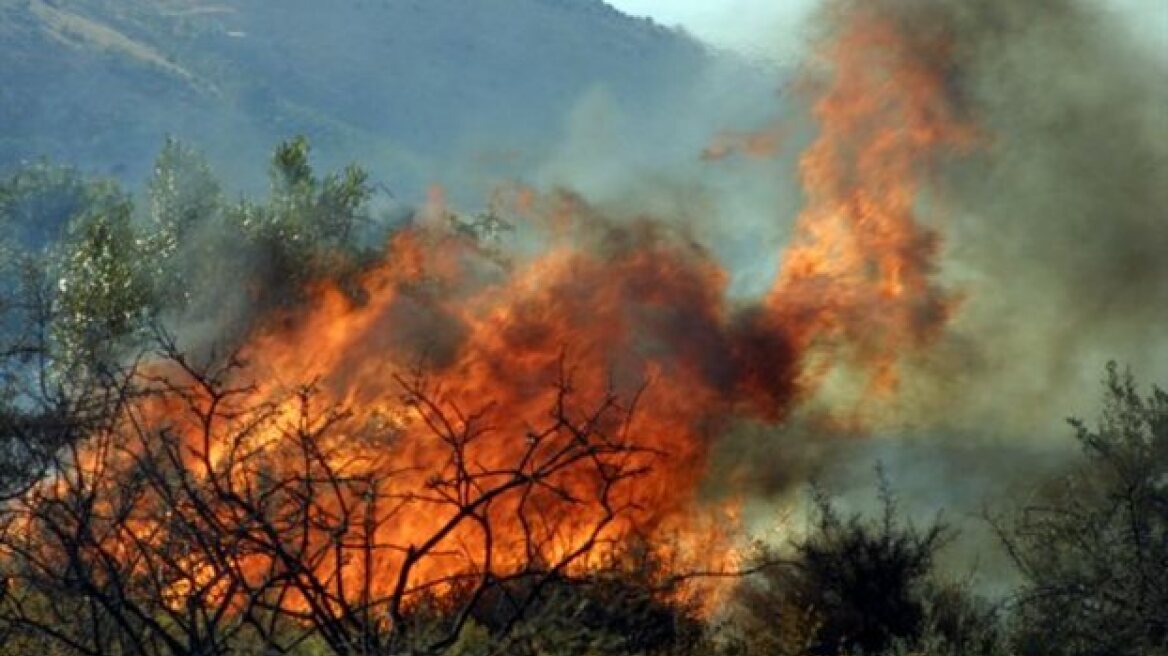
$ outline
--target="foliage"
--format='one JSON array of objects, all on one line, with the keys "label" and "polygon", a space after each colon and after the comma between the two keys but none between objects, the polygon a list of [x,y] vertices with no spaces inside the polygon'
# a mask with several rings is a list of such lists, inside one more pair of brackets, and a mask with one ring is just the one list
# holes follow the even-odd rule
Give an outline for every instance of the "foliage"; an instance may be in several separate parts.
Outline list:
[{"label": "foliage", "polygon": [[267,296],[267,302],[278,304],[294,300],[307,282],[326,277],[337,279],[354,272],[360,260],[356,240],[359,228],[371,220],[367,212],[367,204],[373,194],[366,172],[355,165],[318,179],[309,161],[310,148],[306,138],[297,137],[278,146],[272,159],[270,199],[263,206],[244,202],[229,211],[229,218],[247,241],[251,255],[264,284],[255,287]]},{"label": "foliage", "polygon": [[148,191],[149,213],[153,231],[166,236],[164,248],[173,252],[198,223],[215,215],[222,206],[222,194],[219,183],[204,158],[191,147],[173,138],[168,138],[156,160]]},{"label": "foliage", "polygon": [[[48,270],[59,242],[67,236],[69,227],[86,215],[110,211],[124,200],[115,185],[107,181],[88,180],[75,169],[53,165],[42,161],[22,165],[0,180],[0,338],[7,342],[19,335],[46,300],[42,287],[49,274]],[[13,345],[8,343],[6,350],[11,352]]]},{"label": "foliage", "polygon": [[219,219],[224,206],[220,185],[204,158],[192,148],[173,138],[168,138],[156,160],[147,191],[148,212],[143,240],[153,266],[150,276],[154,279],[158,297],[180,307],[191,298],[189,262],[195,257],[213,257],[214,253],[200,251],[194,246],[201,230]]},{"label": "foliage", "polygon": [[[263,201],[227,202],[209,166],[195,149],[169,138],[158,155],[144,201],[139,204],[109,181],[88,181],[75,170],[39,163],[20,168],[0,185],[0,311],[10,339],[21,320],[13,309],[48,306],[51,359],[62,369],[107,363],[132,349],[149,325],[161,316],[208,312],[233,295],[251,295],[234,306],[259,311],[269,306],[296,303],[308,282],[324,278],[341,279],[356,274],[369,258],[358,244],[357,231],[370,220],[367,205],[372,193],[365,172],[354,166],[318,178],[310,165],[308,141],[299,137],[280,145],[273,156],[271,196]],[[250,315],[225,319],[246,325]]]},{"label": "foliage", "polygon": [[[882,516],[875,521],[858,514],[842,517],[828,496],[818,488],[814,495],[815,516],[809,534],[793,543],[790,556],[779,565],[765,568],[760,576],[745,581],[738,592],[737,604],[745,637],[743,652],[803,656],[836,656],[840,654],[881,654],[897,648],[917,649],[929,641],[931,654],[990,654],[995,645],[994,620],[961,586],[940,584],[933,569],[937,553],[950,538],[948,528],[937,522],[922,530],[899,519],[895,500],[882,476],[881,481]],[[762,547],[762,554],[777,562],[783,554],[770,547]]]},{"label": "foliage", "polygon": [[[170,138],[160,152],[144,200],[140,203],[109,181],[89,179],[74,169],[38,162],[22,166],[0,181],[0,451],[0,495],[19,490],[42,471],[51,453],[79,435],[72,422],[92,400],[86,398],[104,372],[115,370],[144,344],[156,322],[167,317],[202,318],[234,296],[237,316],[214,319],[245,326],[254,316],[247,311],[269,301],[270,290],[293,289],[297,282],[333,273],[317,263],[329,261],[339,269],[355,270],[357,250],[347,228],[336,235],[328,231],[357,222],[369,193],[357,168],[316,181],[307,162],[307,143],[299,139],[282,146],[276,157],[300,177],[273,188],[273,197],[260,204],[229,205],[207,163],[196,150]],[[241,207],[256,208],[276,224],[301,226],[298,239],[279,239],[243,230],[237,219]],[[295,276],[254,264],[271,260],[282,261]],[[296,298],[290,290],[281,300]]]},{"label": "foliage", "polygon": [[1147,398],[1140,395],[1130,373],[1121,373],[1113,363],[1107,369],[1103,410],[1096,428],[1077,420],[1070,420],[1086,457],[1079,467],[1046,487],[1037,499],[1020,509],[1010,521],[997,520],[998,529],[1025,582],[1018,599],[1016,648],[1026,654],[1091,656],[1164,653],[1168,648],[1168,502],[1168,393],[1155,386]]},{"label": "foliage", "polygon": [[66,363],[83,362],[98,365],[107,364],[114,355],[104,351],[109,345],[129,337],[160,308],[144,264],[149,258],[131,221],[131,205],[127,202],[98,213],[84,216],[74,224],[57,275],[57,318],[54,327]]}]

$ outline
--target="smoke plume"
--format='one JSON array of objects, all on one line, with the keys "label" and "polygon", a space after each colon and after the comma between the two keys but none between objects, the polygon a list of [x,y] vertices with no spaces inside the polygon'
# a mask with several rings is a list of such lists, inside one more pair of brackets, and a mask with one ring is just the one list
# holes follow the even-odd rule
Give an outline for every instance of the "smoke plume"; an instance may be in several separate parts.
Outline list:
[{"label": "smoke plume", "polygon": [[[831,1],[820,14],[809,58],[789,96],[790,128],[774,123],[757,139],[733,126],[707,153],[709,167],[729,166],[733,150],[779,159],[798,155],[799,210],[791,217],[772,207],[773,222],[791,227],[789,244],[751,244],[751,236],[720,234],[743,224],[717,213],[734,202],[711,203],[710,214],[661,215],[669,185],[594,203],[571,191],[507,187],[496,192],[492,210],[517,229],[501,247],[451,228],[441,193],[389,242],[382,258],[359,277],[359,295],[334,281],[316,281],[304,306],[278,309],[257,321],[242,350],[259,399],[284,399],[293,387],[312,379],[327,403],[349,409],[344,427],[349,465],[389,472],[393,495],[409,498],[445,453],[427,441],[426,417],[401,400],[401,376],[417,374],[439,403],[493,427],[469,452],[481,466],[503,468],[523,447],[567,385],[585,407],[614,400],[628,417],[624,430],[662,459],[621,505],[633,510],[606,538],[641,532],[677,535],[723,557],[733,551],[718,517],[758,498],[771,503],[820,470],[855,484],[855,462],[887,461],[892,479],[925,486],[922,505],[964,505],[1038,470],[994,464],[1043,452],[1025,440],[1045,437],[1058,417],[1088,405],[1079,401],[1105,358],[1129,359],[1163,375],[1168,351],[1158,329],[1168,317],[1168,235],[1161,223],[1168,192],[1163,85],[1148,84],[1164,71],[1077,2]],[[776,265],[755,295],[732,290],[737,263],[720,255],[752,246]],[[404,546],[443,519],[420,517],[410,522],[386,522],[377,541]],[[391,444],[362,442],[366,426],[393,425]],[[965,485],[946,486],[941,478],[973,469],[981,472]],[[1003,441],[994,449],[961,444],[971,434]],[[618,185],[600,170],[586,184]],[[581,538],[567,530],[560,536],[569,552]],[[911,437],[936,440],[923,449]]]},{"label": "smoke plume", "polygon": [[[1140,377],[1155,381],[1168,378],[1168,345],[1161,329],[1168,321],[1168,233],[1163,221],[1168,201],[1168,94],[1166,61],[1141,47],[1116,18],[1092,3],[1069,0],[1037,3],[880,1],[827,3],[816,23],[819,43],[832,43],[848,33],[850,17],[864,13],[888,22],[909,39],[909,60],[933,62],[944,70],[944,91],[957,117],[975,130],[962,156],[938,162],[929,170],[930,190],[914,202],[925,209],[926,224],[943,236],[940,278],[959,300],[943,335],[931,347],[915,352],[902,372],[898,394],[864,408],[867,441],[842,430],[813,447],[765,458],[766,449],[752,449],[751,469],[761,483],[800,480],[788,470],[769,476],[754,465],[768,461],[775,472],[790,464],[824,476],[861,506],[870,494],[872,477],[863,473],[877,458],[885,463],[894,485],[901,485],[909,510],[924,514],[945,508],[958,517],[1017,494],[1056,472],[1073,452],[1063,417],[1092,414],[1104,362],[1112,358],[1131,365]],[[963,527],[973,534],[961,542],[976,552],[984,525],[976,521]],[[809,429],[791,424],[778,438],[788,445],[802,442],[782,435],[807,433]],[[735,438],[721,456],[732,463],[743,440]],[[813,91],[821,73],[813,68],[804,74]]]}]

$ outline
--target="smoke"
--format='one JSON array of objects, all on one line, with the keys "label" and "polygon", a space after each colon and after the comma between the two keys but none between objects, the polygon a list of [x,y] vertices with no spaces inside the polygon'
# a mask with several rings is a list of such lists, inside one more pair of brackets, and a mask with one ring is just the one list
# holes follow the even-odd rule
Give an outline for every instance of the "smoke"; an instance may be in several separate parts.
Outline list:
[{"label": "smoke", "polygon": [[1027,409],[1052,409],[1059,415],[1090,407],[1104,360],[1113,358],[1133,364],[1143,376],[1162,381],[1168,373],[1168,354],[1162,328],[1168,319],[1168,233],[1163,220],[1168,203],[1168,90],[1163,83],[1168,67],[1142,53],[1114,20],[1084,4],[1072,2],[1010,4],[993,2],[953,11],[965,71],[956,82],[985,127],[989,141],[982,156],[950,177],[957,205],[951,231],[951,272],[970,271],[970,305],[957,333],[972,342],[972,335],[996,335],[965,360],[974,362],[973,393],[991,392],[999,379],[1019,422],[1034,421]]},{"label": "smoke", "polygon": [[946,56],[948,93],[963,116],[980,130],[973,153],[937,166],[928,215],[944,238],[943,276],[965,297],[942,344],[920,357],[900,396],[904,420],[956,428],[986,422],[991,431],[1048,433],[1065,415],[1091,407],[1103,363],[1112,358],[1135,364],[1140,373],[1155,380],[1168,374],[1168,354],[1160,328],[1168,317],[1168,233],[1162,221],[1168,197],[1168,130],[1166,66],[1136,44],[1116,17],[1091,4],[1069,0],[1039,3],[982,2],[978,3],[884,0],[872,3],[831,2],[819,16],[820,39],[835,38],[845,17],[862,10],[888,18],[926,44],[932,35],[951,44]]},{"label": "smoke", "polygon": [[[317,377],[328,399],[375,415],[394,403],[394,374],[423,361],[451,401],[467,409],[495,400],[502,434],[518,435],[547,409],[552,379],[566,352],[576,367],[578,389],[595,396],[610,387],[628,400],[648,380],[635,425],[652,448],[670,456],[634,499],[644,521],[681,529],[695,499],[749,499],[763,524],[810,478],[819,477],[859,508],[874,487],[864,472],[879,459],[915,515],[947,507],[962,515],[1058,468],[1067,451],[1049,446],[1063,415],[1089,412],[1103,360],[1130,360],[1149,379],[1167,378],[1168,254],[1168,148],[1164,65],[1126,41],[1119,26],[1074,0],[1037,3],[901,0],[832,0],[818,14],[809,60],[780,102],[785,113],[758,137],[732,123],[749,112],[737,106],[722,135],[708,123],[712,101],[699,102],[652,157],[634,151],[621,109],[601,91],[589,95],[568,119],[565,140],[532,176],[540,188],[572,187],[541,195],[523,187],[497,191],[497,206],[522,225],[510,248],[500,258],[439,225],[448,215],[438,199],[396,236],[381,261],[361,274],[359,296],[328,280],[309,291],[309,305],[267,316],[244,350],[274,388]],[[246,291],[200,299],[184,331],[200,343],[251,325]],[[685,151],[685,164],[660,169],[658,156]],[[725,157],[737,151],[777,159],[758,164]],[[192,239],[231,261],[210,235]],[[209,280],[239,278],[243,272],[216,269]],[[507,454],[503,442],[484,451],[497,459]],[[710,82],[709,95],[733,84]]]},{"label": "smoke", "polygon": [[[845,507],[873,508],[874,464],[881,461],[908,514],[927,521],[941,511],[966,534],[950,558],[962,570],[977,562],[990,580],[1005,575],[980,512],[986,507],[1005,507],[1066,465],[1076,452],[1063,418],[1094,415],[1104,363],[1111,359],[1132,365],[1138,377],[1154,382],[1168,380],[1168,226],[1164,222],[1168,199],[1168,66],[1133,38],[1117,16],[1089,3],[1070,0],[1037,3],[886,0],[863,2],[826,2],[812,22],[813,45],[777,121],[760,133],[765,137],[785,123],[795,145],[821,138],[822,126],[807,126],[801,116],[815,112],[841,63],[823,55],[853,31],[856,21],[887,24],[903,36],[898,57],[943,71],[945,108],[974,132],[967,149],[929,160],[914,204],[918,219],[939,237],[934,278],[955,300],[946,327],[923,349],[902,349],[895,393],[874,398],[847,368],[825,378],[787,421],[777,427],[742,421],[715,445],[706,491],[717,496],[746,488],[758,498],[752,523],[769,528],[805,482],[814,477],[839,494]],[[853,48],[864,69],[878,71],[887,50]],[[866,331],[878,324],[882,308],[864,308],[873,320],[856,323]],[[860,146],[844,139],[834,150],[854,156]],[[752,156],[749,140],[738,139],[739,153]],[[800,151],[794,145],[778,154],[788,160]],[[909,130],[912,125],[885,123],[887,128]]]},{"label": "smoke", "polygon": [[[926,374],[914,393],[929,396],[934,411],[945,410],[958,426],[995,415],[1015,429],[1039,428],[1042,413],[1055,413],[1047,422],[1091,405],[1103,364],[1109,357],[1132,363],[1144,375],[1157,381],[1168,374],[1168,355],[1161,327],[1168,318],[1168,233],[1163,220],[1168,201],[1168,88],[1163,84],[1168,66],[1140,47],[1117,17],[1094,4],[1072,0],[1037,3],[984,2],[978,3],[890,0],[862,5],[898,21],[906,33],[939,34],[952,43],[947,63],[951,98],[981,133],[973,153],[938,169],[937,227],[945,237],[945,275],[966,297],[945,344],[923,364]],[[845,2],[832,4],[823,16],[829,35],[838,16],[861,6]],[[964,398],[955,405],[971,409],[973,417],[953,412],[956,385]]]}]

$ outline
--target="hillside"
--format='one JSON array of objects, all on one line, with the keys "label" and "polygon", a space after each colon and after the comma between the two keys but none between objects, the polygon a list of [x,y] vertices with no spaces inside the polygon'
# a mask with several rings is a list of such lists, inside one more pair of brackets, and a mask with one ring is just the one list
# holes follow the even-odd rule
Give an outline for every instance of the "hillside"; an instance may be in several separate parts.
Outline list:
[{"label": "hillside", "polygon": [[359,158],[375,167],[425,178],[457,154],[493,152],[514,167],[558,140],[567,116],[582,97],[599,89],[634,124],[648,129],[684,100],[716,58],[695,41],[645,20],[627,17],[599,0],[340,0],[336,2],[236,0],[0,0],[0,169],[21,160],[44,156],[139,180],[166,133],[200,144],[221,165],[251,171],[275,141],[295,132],[309,135],[327,164]]}]

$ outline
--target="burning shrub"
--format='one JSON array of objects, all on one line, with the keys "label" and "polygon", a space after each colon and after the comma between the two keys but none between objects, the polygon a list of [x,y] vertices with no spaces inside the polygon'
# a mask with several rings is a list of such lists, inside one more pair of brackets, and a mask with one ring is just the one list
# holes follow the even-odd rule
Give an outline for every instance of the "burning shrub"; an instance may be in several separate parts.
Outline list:
[{"label": "burning shrub", "polygon": [[[592,407],[578,405],[568,372],[557,382],[547,423],[521,436],[495,437],[488,408],[466,414],[441,399],[423,379],[399,378],[402,409],[413,414],[420,431],[403,431],[400,423],[368,424],[365,417],[318,403],[311,388],[299,388],[286,397],[255,397],[255,387],[239,382],[241,364],[233,358],[199,368],[164,340],[164,358],[106,379],[111,415],[55,456],[49,477],[4,507],[0,538],[6,592],[0,612],[9,627],[30,628],[57,644],[85,653],[114,653],[133,643],[145,654],[222,654],[240,641],[254,641],[284,652],[311,637],[338,654],[441,650],[454,644],[475,615],[503,639],[531,607],[552,614],[568,583],[583,575],[594,591],[607,590],[602,573],[613,568],[598,556],[601,545],[622,543],[620,521],[635,512],[627,488],[644,475],[659,454],[638,445],[629,429],[627,409],[611,394]],[[651,598],[600,592],[588,612],[611,612],[600,600],[626,600],[627,609],[651,604]],[[482,447],[517,439],[514,459],[487,460]],[[432,605],[441,621],[419,623]],[[78,615],[82,623],[62,623],[62,618]]]}]

